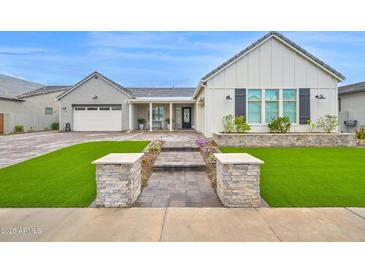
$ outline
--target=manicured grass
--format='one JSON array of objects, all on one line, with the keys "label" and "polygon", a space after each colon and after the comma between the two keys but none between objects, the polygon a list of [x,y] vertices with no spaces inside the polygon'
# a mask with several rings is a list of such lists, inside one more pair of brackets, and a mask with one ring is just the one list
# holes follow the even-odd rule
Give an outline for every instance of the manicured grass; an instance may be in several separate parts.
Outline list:
[{"label": "manicured grass", "polygon": [[261,166],[261,194],[271,207],[341,207],[346,206],[361,207],[365,206],[365,149],[359,148],[220,148],[221,151],[227,153],[239,153],[246,152],[266,162]]},{"label": "manicured grass", "polygon": [[148,143],[147,141],[101,141],[99,142],[89,142],[75,145],[55,151],[39,157],[35,158],[1,169],[0,170],[0,207],[87,207],[96,198],[95,166],[90,162],[110,153],[125,153],[140,152],[145,148]]}]

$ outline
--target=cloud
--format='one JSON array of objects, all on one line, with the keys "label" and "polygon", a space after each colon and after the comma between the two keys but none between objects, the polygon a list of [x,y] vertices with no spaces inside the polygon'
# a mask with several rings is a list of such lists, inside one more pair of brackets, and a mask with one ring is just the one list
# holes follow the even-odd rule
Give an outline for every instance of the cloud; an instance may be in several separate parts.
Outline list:
[{"label": "cloud", "polygon": [[40,48],[22,47],[0,47],[0,55],[26,55],[41,54],[53,52],[51,50]]}]

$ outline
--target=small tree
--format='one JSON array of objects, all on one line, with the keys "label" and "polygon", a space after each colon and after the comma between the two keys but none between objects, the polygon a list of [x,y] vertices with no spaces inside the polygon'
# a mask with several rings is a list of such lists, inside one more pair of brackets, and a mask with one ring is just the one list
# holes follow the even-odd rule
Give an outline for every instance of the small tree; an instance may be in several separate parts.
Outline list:
[{"label": "small tree", "polygon": [[326,133],[330,133],[332,131],[338,126],[338,121],[336,116],[327,114],[323,117],[320,117],[317,121],[317,127],[323,129]]},{"label": "small tree", "polygon": [[235,129],[234,119],[233,115],[227,115],[223,117],[223,122],[224,132],[226,133],[230,133],[234,131]]},{"label": "small tree", "polygon": [[246,118],[243,116],[237,116],[234,121],[234,122],[237,132],[242,133],[249,131],[251,129],[250,127],[246,122]]},{"label": "small tree", "polygon": [[289,131],[290,127],[291,124],[288,116],[284,116],[282,117],[278,117],[272,120],[268,125],[270,132],[279,133],[285,133]]}]

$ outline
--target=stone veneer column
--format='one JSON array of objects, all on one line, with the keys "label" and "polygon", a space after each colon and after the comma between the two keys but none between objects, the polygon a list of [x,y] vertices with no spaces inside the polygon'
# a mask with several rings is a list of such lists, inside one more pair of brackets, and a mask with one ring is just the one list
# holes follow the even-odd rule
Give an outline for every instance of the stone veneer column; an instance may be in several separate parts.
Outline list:
[{"label": "stone veneer column", "polygon": [[96,207],[130,207],[135,202],[141,191],[141,165],[143,153],[112,153],[92,162],[92,163],[96,165],[96,178],[97,188]]},{"label": "stone veneer column", "polygon": [[260,186],[260,165],[264,163],[264,162],[246,153],[217,153],[213,155],[217,158],[216,172],[217,170],[217,194],[224,206],[231,207],[261,207]]}]

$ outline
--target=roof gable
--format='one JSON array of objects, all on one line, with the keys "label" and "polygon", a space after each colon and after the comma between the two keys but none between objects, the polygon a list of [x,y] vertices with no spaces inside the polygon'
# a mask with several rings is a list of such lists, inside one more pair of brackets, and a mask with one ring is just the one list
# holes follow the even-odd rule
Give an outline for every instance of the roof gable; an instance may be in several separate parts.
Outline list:
[{"label": "roof gable", "polygon": [[323,70],[330,74],[340,81],[342,81],[346,78],[342,74],[320,60],[302,48],[298,45],[287,38],[283,35],[277,32],[270,32],[265,35],[231,58],[201,78],[201,82],[205,82],[224,69],[241,58],[245,56],[252,51],[270,39],[274,38],[298,53],[319,67]]},{"label": "roof gable", "polygon": [[64,92],[57,97],[58,100],[62,99],[62,98],[76,89],[80,86],[94,77],[102,79],[104,81],[115,88],[122,93],[126,95],[130,98],[134,98],[134,96],[129,90],[125,88],[113,81],[108,78],[97,72],[93,72],[93,73],[86,77],[82,80],[69,89]]}]

